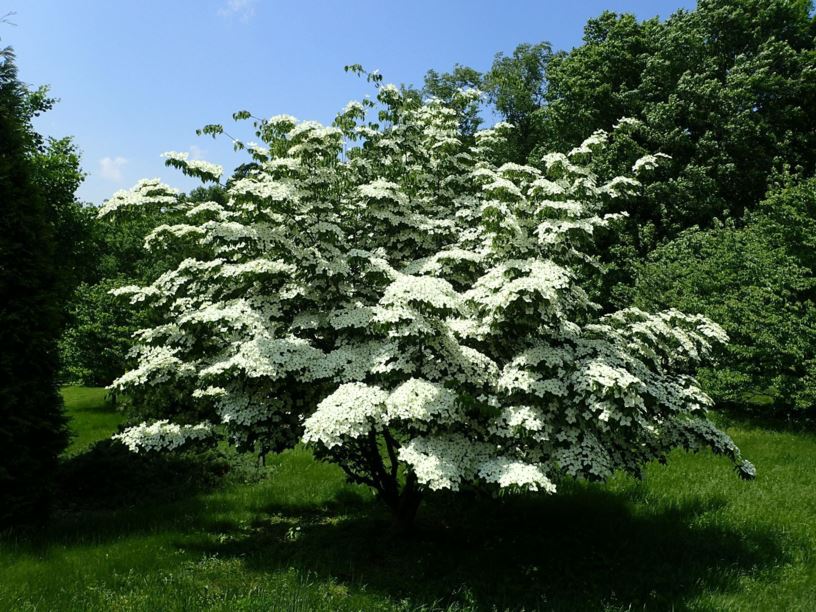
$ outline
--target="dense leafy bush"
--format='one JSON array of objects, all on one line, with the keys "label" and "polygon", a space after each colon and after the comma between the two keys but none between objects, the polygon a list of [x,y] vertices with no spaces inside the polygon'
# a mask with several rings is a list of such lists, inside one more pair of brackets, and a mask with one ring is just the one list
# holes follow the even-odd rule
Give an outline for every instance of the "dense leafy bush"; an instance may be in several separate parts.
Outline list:
[{"label": "dense leafy bush", "polygon": [[623,115],[644,121],[643,142],[650,149],[672,155],[673,176],[662,194],[655,194],[652,217],[637,220],[654,224],[657,239],[695,225],[708,226],[714,218],[726,214],[739,218],[746,207],[753,207],[765,196],[772,170],[784,163],[811,173],[816,162],[816,119],[810,110],[816,103],[816,41],[809,1],[755,0],[702,0],[694,11],[679,12],[662,24],[654,20],[638,23],[630,16],[607,13],[587,24],[584,45],[552,60],[548,68],[547,106],[539,112],[543,140],[570,147],[592,129],[607,129]]},{"label": "dense leafy bush", "polygon": [[[634,117],[644,122],[635,139],[647,151],[661,151],[673,157],[664,180],[649,187],[629,209],[631,216],[625,238],[634,254],[632,258],[621,251],[611,252],[605,258],[619,269],[618,284],[631,287],[633,264],[659,244],[691,226],[710,227],[716,218],[740,218],[745,210],[753,209],[768,190],[773,172],[788,167],[808,175],[816,163],[816,118],[810,110],[816,106],[816,41],[810,0],[702,0],[694,11],[679,12],[662,24],[654,20],[638,23],[630,16],[607,13],[587,24],[584,45],[552,60],[548,68],[547,104],[537,113],[541,139],[546,149],[553,143],[573,144],[589,129],[607,129],[621,116]],[[616,161],[618,171],[632,162],[632,153],[623,151]],[[622,288],[610,296],[612,304],[628,301]]]},{"label": "dense leafy bush", "polygon": [[133,343],[133,335],[144,323],[144,315],[139,309],[133,308],[111,295],[111,291],[132,281],[115,276],[92,284],[83,283],[76,290],[68,306],[69,324],[65,330],[60,341],[63,380],[91,386],[106,386],[126,371],[127,356]]},{"label": "dense leafy bush", "polygon": [[134,454],[117,440],[104,440],[95,444],[84,452],[64,460],[58,471],[58,487],[59,507],[63,510],[96,510],[138,505],[171,500],[212,488],[222,483],[232,467],[225,454],[215,449],[189,449],[176,453],[148,453]]},{"label": "dense leafy bush", "polygon": [[723,325],[732,340],[719,367],[701,371],[706,388],[719,400],[743,402],[758,394],[770,395],[778,406],[785,409],[812,409],[816,404],[816,248],[816,179],[777,191],[764,201],[743,227],[725,226],[702,231],[690,231],[657,250],[640,270],[636,292],[639,305],[646,308],[676,308],[709,316]]}]

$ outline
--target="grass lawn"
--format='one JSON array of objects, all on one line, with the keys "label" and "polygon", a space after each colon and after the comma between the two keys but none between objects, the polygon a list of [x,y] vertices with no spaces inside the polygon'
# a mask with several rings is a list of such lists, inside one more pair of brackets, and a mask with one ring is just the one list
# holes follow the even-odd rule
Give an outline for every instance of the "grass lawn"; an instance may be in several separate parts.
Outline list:
[{"label": "grass lawn", "polygon": [[[315,462],[306,450],[294,450],[271,460],[263,479],[246,482],[228,476],[222,487],[188,492],[171,500],[153,497],[149,479],[142,484],[145,501],[105,509],[61,510],[51,525],[41,533],[10,535],[0,540],[0,610],[438,610],[816,610],[816,435],[810,432],[731,419],[728,429],[759,472],[756,482],[741,482],[725,460],[708,455],[673,454],[668,465],[650,465],[644,482],[622,477],[602,486],[569,484],[553,497],[488,500],[433,498],[422,505],[415,536],[408,538],[391,534],[387,517],[366,489],[345,484],[339,469]],[[64,393],[77,435],[71,452],[75,455],[114,429],[118,421],[99,390],[70,388]]]},{"label": "grass lawn", "polygon": [[73,436],[70,446],[67,451],[67,455],[74,455],[86,449],[95,442],[107,438],[117,427],[122,420],[122,416],[106,400],[106,390],[102,388],[96,388],[69,386],[62,389],[67,412],[71,420],[70,425]]}]

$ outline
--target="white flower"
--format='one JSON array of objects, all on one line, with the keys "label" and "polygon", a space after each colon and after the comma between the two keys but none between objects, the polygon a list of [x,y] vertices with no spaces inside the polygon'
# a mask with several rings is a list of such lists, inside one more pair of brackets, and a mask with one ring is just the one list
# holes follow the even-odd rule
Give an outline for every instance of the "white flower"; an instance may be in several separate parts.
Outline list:
[{"label": "white flower", "polygon": [[428,306],[440,310],[456,310],[461,307],[462,299],[449,283],[443,279],[426,276],[415,276],[400,274],[386,289],[380,301],[383,305],[403,306],[410,305]]},{"label": "white flower", "polygon": [[158,207],[170,207],[178,202],[179,191],[161,183],[160,179],[144,179],[140,181],[130,190],[119,190],[100,207],[98,214],[99,218],[118,212],[134,208],[153,206]]},{"label": "white flower", "polygon": [[212,426],[208,423],[202,423],[195,425],[177,425],[165,420],[160,420],[148,425],[145,421],[139,425],[125,429],[122,433],[113,435],[113,439],[119,440],[129,448],[132,452],[176,449],[191,441],[198,440],[205,440],[212,436]]},{"label": "white flower", "polygon": [[632,171],[636,174],[638,174],[642,171],[647,170],[651,170],[657,167],[659,164],[660,159],[671,159],[671,157],[662,153],[658,153],[654,155],[647,155],[642,157],[637,160],[632,167]]},{"label": "white flower", "polygon": [[592,153],[596,148],[600,148],[608,142],[609,136],[604,130],[598,130],[586,139],[577,147],[572,149],[568,154],[570,157],[578,155],[584,155]]},{"label": "white flower", "polygon": [[174,152],[170,151],[161,155],[171,163],[181,169],[186,174],[209,180],[218,181],[223,173],[223,167],[219,165],[210,163],[203,160],[193,160],[189,159],[189,153],[183,152]]},{"label": "white flower", "polygon": [[385,403],[386,409],[386,423],[395,420],[410,420],[431,423],[447,423],[454,422],[459,416],[456,409],[456,394],[439,384],[419,379],[411,378],[395,389],[389,396]]},{"label": "white flower", "polygon": [[497,457],[481,462],[478,466],[476,474],[486,482],[497,484],[500,488],[516,487],[533,491],[543,490],[548,493],[555,493],[557,487],[548,477],[545,471],[541,466],[527,463],[505,457]]}]

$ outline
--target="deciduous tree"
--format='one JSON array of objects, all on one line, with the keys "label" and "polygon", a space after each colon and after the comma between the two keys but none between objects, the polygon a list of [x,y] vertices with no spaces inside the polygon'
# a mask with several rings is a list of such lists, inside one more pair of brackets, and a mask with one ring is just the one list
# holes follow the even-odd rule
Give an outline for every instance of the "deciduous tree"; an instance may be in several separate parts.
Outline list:
[{"label": "deciduous tree", "polygon": [[[113,384],[140,404],[164,407],[161,420],[128,429],[117,437],[135,450],[173,447],[223,431],[239,447],[267,452],[285,449],[301,439],[314,447],[319,457],[341,465],[351,480],[373,486],[403,526],[411,523],[423,490],[476,488],[553,492],[563,477],[605,479],[618,469],[638,474],[644,462],[665,456],[672,447],[710,448],[731,458],[745,477],[754,473],[731,440],[705,418],[710,401],[690,373],[726,336],[712,321],[671,310],[652,315],[632,308],[603,317],[583,287],[598,265],[587,251],[594,230],[615,224],[622,216],[600,214],[606,200],[620,198],[641,187],[636,177],[662,161],[651,155],[638,161],[632,175],[602,180],[587,169],[587,162],[615,136],[599,131],[568,154],[548,154],[540,167],[503,163],[501,157],[513,128],[506,122],[476,133],[473,144],[460,133],[461,114],[437,99],[422,102],[391,85],[378,87],[378,107],[352,101],[329,127],[283,115],[253,122],[262,145],[246,146],[256,165],[229,186],[227,203],[185,204],[171,188],[149,180],[107,202],[100,214],[118,215],[139,206],[176,207],[186,222],[158,227],[146,240],[150,249],[183,247],[194,254],[147,286],[124,287],[117,292],[149,307],[156,325],[139,332],[138,365]],[[168,162],[189,174],[213,182],[222,175],[219,167],[170,152]]]}]

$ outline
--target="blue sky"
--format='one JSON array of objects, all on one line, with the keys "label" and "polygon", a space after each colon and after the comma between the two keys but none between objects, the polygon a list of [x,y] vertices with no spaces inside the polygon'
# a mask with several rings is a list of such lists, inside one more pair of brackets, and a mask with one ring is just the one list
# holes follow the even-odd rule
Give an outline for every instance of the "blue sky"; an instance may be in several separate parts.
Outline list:
[{"label": "blue sky", "polygon": [[345,103],[371,92],[365,84],[342,71],[344,64],[359,63],[371,70],[379,68],[388,82],[420,84],[427,69],[447,70],[456,63],[487,69],[496,51],[511,52],[518,43],[547,40],[558,50],[579,45],[585,21],[605,9],[635,13],[639,18],[666,17],[679,8],[693,9],[693,0],[435,0],[372,1],[190,0],[8,0],[0,4],[0,15],[13,10],[15,27],[0,25],[0,44],[15,47],[22,80],[33,85],[48,84],[60,103],[37,123],[39,130],[51,136],[72,135],[80,148],[87,177],[78,195],[83,200],[99,204],[116,190],[133,184],[140,178],[157,176],[177,187],[188,190],[193,184],[174,170],[164,167],[160,154],[169,150],[184,151],[230,168],[240,161],[227,142],[196,136],[194,130],[208,123],[231,123],[231,113],[244,108],[261,117],[284,113],[328,123]]}]

